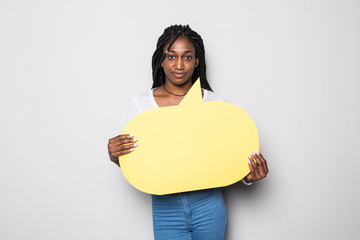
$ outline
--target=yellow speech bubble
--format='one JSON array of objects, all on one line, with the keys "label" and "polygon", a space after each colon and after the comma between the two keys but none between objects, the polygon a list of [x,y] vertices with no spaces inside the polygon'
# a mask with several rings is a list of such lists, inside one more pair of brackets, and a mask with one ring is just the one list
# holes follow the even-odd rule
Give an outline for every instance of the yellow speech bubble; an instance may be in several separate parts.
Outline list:
[{"label": "yellow speech bubble", "polygon": [[248,164],[248,154],[259,149],[258,133],[254,122],[248,114],[238,107],[229,103],[215,101],[203,102],[199,80],[197,80],[179,105],[152,109],[139,114],[132,119],[123,129],[122,134],[133,134],[138,140],[138,147],[132,152],[118,158],[124,175],[131,185],[143,192],[153,194],[160,195],[204,189],[227,186],[240,180],[250,172]]}]

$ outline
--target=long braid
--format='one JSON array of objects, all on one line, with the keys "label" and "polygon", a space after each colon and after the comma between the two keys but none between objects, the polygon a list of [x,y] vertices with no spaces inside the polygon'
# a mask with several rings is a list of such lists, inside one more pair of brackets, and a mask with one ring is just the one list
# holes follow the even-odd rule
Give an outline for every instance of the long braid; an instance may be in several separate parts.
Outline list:
[{"label": "long braid", "polygon": [[[212,91],[212,90],[207,80],[206,73],[205,53],[203,41],[200,35],[194,31],[187,25],[174,25],[165,29],[163,34],[159,38],[156,47],[157,47],[153,55],[152,59],[153,79],[153,83],[152,88],[156,88],[161,86],[165,84],[165,74],[161,65],[165,58],[167,53],[171,47],[178,37],[183,36],[185,37],[194,45],[196,57],[199,59],[199,64],[194,70],[192,77],[192,83],[194,83],[199,76],[200,78],[201,87],[208,90]],[[164,46],[169,43],[170,43],[167,49],[167,51],[163,52]]]}]

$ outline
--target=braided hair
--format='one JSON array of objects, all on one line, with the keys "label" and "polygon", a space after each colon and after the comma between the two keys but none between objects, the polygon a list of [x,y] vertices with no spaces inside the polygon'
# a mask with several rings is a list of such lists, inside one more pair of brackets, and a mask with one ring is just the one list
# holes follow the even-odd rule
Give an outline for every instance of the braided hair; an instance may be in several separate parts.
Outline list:
[{"label": "braided hair", "polygon": [[[152,88],[156,88],[161,86],[165,84],[165,74],[161,64],[164,60],[168,51],[169,51],[174,42],[180,37],[185,37],[191,43],[192,43],[195,49],[195,55],[199,60],[199,64],[194,70],[192,77],[192,85],[200,76],[201,87],[204,89],[212,91],[212,90],[207,80],[206,74],[205,53],[204,45],[201,36],[190,28],[189,25],[172,25],[164,30],[164,32],[159,38],[156,47],[156,49],[152,57],[152,67],[153,83]],[[169,42],[169,45],[167,49],[164,54],[164,48]]]}]

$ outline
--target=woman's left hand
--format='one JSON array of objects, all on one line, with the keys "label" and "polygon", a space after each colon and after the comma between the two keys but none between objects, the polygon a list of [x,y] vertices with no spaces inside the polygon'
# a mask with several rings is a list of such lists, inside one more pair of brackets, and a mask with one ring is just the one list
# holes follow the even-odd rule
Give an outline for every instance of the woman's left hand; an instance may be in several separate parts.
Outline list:
[{"label": "woman's left hand", "polygon": [[[261,153],[258,152],[254,153],[254,151],[251,155],[250,153],[248,158],[249,160],[250,173],[245,177],[244,176],[244,181],[248,183],[255,181],[261,180],[261,179],[265,178],[269,171],[268,169],[266,160],[263,157]],[[254,160],[255,158],[255,162]]]}]

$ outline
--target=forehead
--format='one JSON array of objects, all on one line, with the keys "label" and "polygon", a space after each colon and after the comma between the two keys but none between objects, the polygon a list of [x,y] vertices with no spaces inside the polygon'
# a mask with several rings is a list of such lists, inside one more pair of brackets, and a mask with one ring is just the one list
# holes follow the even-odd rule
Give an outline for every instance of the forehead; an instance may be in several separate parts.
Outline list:
[{"label": "forehead", "polygon": [[[195,49],[193,44],[185,37],[179,37],[172,45],[170,49],[170,51],[180,52],[184,52],[189,51],[195,52]],[[166,51],[170,43],[169,43],[165,45],[164,50],[165,51]]]}]

